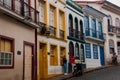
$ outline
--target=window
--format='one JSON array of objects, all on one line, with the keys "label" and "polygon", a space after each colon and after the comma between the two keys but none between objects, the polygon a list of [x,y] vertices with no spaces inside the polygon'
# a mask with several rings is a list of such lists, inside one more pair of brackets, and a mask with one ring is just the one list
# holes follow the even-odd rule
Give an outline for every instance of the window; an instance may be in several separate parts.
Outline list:
[{"label": "window", "polygon": [[78,38],[79,37],[78,30],[78,20],[79,19],[75,18],[75,37]]},{"label": "window", "polygon": [[96,20],[94,19],[92,19],[92,37],[97,37],[96,32]]},{"label": "window", "polygon": [[40,10],[40,22],[43,22],[44,24],[44,2],[42,1],[39,2]]},{"label": "window", "polygon": [[103,39],[102,27],[102,22],[98,22],[98,27],[99,39]]},{"label": "window", "polygon": [[114,41],[113,40],[109,40],[109,45],[110,53],[111,55],[114,51]]},{"label": "window", "polygon": [[120,27],[120,23],[119,18],[118,19],[117,17],[115,22],[117,23],[115,23],[116,27]]},{"label": "window", "polygon": [[80,57],[79,52],[79,47],[78,43],[76,43],[75,48],[75,55],[76,57]]},{"label": "window", "polygon": [[62,31],[63,29],[63,13],[61,11],[59,14],[59,26]]},{"label": "window", "polygon": [[89,26],[89,17],[87,16],[85,16],[84,21],[85,28],[87,28],[88,30]]},{"label": "window", "polygon": [[98,46],[93,44],[93,57],[94,59],[98,59]]},{"label": "window", "polygon": [[85,32],[86,36],[89,36],[90,35],[89,22],[89,18],[90,17],[86,16],[85,15],[84,20]]},{"label": "window", "polygon": [[49,22],[50,26],[54,26],[54,16],[55,16],[54,12],[55,8],[51,6],[50,7],[50,12],[49,17],[50,21],[49,19],[50,24]]},{"label": "window", "polygon": [[85,44],[86,57],[87,58],[91,58],[91,49],[90,44]]},{"label": "window", "polygon": [[57,46],[51,45],[50,48],[50,65],[57,65],[58,63],[58,59],[57,56],[58,58],[57,51]]},{"label": "window", "polygon": [[11,40],[4,38],[0,38],[0,67],[12,67],[13,65],[13,49],[12,51],[13,47],[13,40]]}]

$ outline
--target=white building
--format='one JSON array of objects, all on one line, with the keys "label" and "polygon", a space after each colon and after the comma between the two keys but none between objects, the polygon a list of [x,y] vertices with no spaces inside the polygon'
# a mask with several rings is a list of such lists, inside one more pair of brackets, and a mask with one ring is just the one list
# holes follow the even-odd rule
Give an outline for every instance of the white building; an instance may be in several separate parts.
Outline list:
[{"label": "white building", "polygon": [[113,52],[117,53],[118,57],[118,62],[120,62],[120,55],[119,57],[120,52],[119,48],[120,44],[120,36],[119,38],[120,32],[120,7],[116,6],[118,5],[113,4],[108,1],[100,0],[102,1],[96,1],[90,2],[90,3],[86,1],[82,2],[83,1],[78,1],[78,4],[84,4],[84,5],[86,4],[91,6],[98,10],[99,10],[104,13],[108,15],[108,18],[106,19],[104,19],[104,25],[103,23],[104,27],[103,25],[103,31],[106,35],[105,45],[104,46],[105,54],[105,58],[106,64],[110,64],[111,62],[111,57]]},{"label": "white building", "polygon": [[84,39],[84,35],[83,20],[84,22],[83,15],[84,17],[82,10],[80,6],[79,6],[71,0],[67,0],[66,3],[66,10],[67,18],[66,16],[67,20],[67,28],[66,26],[67,34],[67,38],[68,40],[67,45],[68,63],[69,61],[68,68],[68,72],[71,72],[71,62],[70,60],[72,56],[77,57],[79,57],[77,58],[81,61],[79,62],[82,62],[84,68],[86,67],[84,55],[84,43],[85,43]]},{"label": "white building", "polygon": [[88,5],[87,5],[83,7],[84,15],[84,20],[85,36],[85,40],[86,44],[85,45],[85,51],[86,59],[85,57],[87,68],[93,67],[97,67],[105,65],[104,54],[104,50],[105,34],[103,33],[103,29],[104,25],[102,24],[104,24],[103,20],[106,15],[103,13]]}]

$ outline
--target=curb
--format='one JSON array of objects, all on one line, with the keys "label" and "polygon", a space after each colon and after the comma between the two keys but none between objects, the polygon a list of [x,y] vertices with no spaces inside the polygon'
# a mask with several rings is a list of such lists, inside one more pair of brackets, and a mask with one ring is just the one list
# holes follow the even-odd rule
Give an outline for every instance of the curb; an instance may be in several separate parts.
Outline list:
[{"label": "curb", "polygon": [[[114,66],[112,65],[107,65],[109,66],[104,66],[96,68],[95,68],[88,70],[84,71],[83,75],[86,73],[92,72],[98,70],[109,68]],[[69,79],[73,77],[73,75],[70,76],[62,79],[60,80],[64,80]]]}]

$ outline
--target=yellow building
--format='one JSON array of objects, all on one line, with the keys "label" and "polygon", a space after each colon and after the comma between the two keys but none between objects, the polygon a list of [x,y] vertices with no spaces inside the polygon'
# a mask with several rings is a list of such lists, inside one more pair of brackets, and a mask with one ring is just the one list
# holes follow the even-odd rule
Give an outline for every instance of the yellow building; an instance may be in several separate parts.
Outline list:
[{"label": "yellow building", "polygon": [[38,8],[37,6],[39,13],[40,11],[39,15],[40,23],[39,21],[40,26],[38,30],[38,46],[37,44],[38,48],[38,70],[37,68],[38,72],[37,74],[38,76],[38,80],[43,79],[49,78],[63,73],[62,64],[62,59],[63,55],[66,55],[66,48],[67,44],[66,35],[66,17],[65,8],[66,4],[65,0],[39,0],[38,3]]}]

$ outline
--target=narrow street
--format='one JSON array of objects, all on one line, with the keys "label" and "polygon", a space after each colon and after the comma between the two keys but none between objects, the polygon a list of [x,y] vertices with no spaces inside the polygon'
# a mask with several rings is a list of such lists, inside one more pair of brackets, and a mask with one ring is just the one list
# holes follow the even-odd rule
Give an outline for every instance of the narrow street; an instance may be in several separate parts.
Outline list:
[{"label": "narrow street", "polygon": [[94,71],[89,73],[87,73],[80,77],[74,77],[66,80],[120,80],[120,66],[115,66],[110,68]]}]

